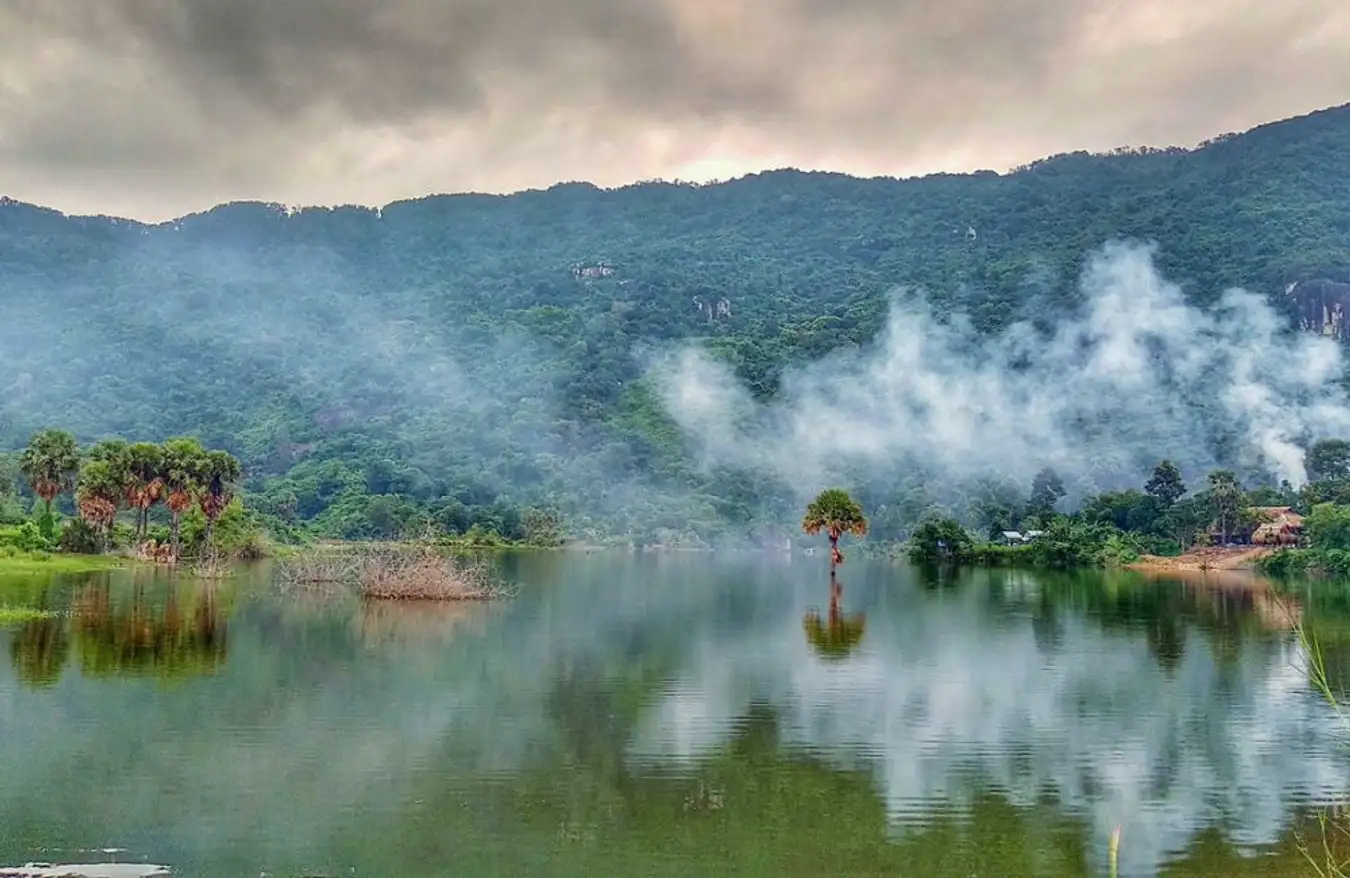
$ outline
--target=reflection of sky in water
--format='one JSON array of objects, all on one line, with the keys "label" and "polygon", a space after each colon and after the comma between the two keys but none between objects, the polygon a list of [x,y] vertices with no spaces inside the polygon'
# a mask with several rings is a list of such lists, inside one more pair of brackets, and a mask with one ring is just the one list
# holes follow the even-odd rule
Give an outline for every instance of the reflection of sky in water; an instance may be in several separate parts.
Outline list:
[{"label": "reflection of sky in water", "polygon": [[857,653],[841,661],[822,661],[809,650],[797,619],[785,617],[756,637],[702,637],[685,672],[654,702],[630,750],[637,760],[694,760],[726,742],[733,722],[756,700],[768,701],[781,715],[783,741],[833,764],[870,767],[897,834],[937,812],[967,808],[981,788],[998,790],[1015,804],[1031,805],[1046,794],[1091,822],[1098,856],[1103,857],[1112,826],[1122,825],[1121,874],[1151,874],[1215,824],[1233,844],[1245,846],[1277,843],[1295,806],[1332,799],[1350,786],[1342,723],[1307,685],[1297,642],[1243,638],[1226,667],[1220,667],[1201,630],[1188,629],[1183,658],[1170,674],[1161,669],[1140,634],[1114,634],[1074,613],[1061,611],[1053,649],[1038,645],[1031,618],[995,618],[972,591],[945,602],[916,599],[912,606],[869,614],[867,635]]},{"label": "reflection of sky in water", "polygon": [[[1274,843],[1298,803],[1327,800],[1350,785],[1350,759],[1341,758],[1339,723],[1303,681],[1296,647],[1286,639],[1235,637],[1228,660],[1218,663],[1204,633],[1183,618],[1184,651],[1173,671],[1161,670],[1141,628],[1116,632],[1064,605],[1050,622],[996,604],[978,582],[940,595],[921,592],[893,569],[850,565],[844,612],[867,611],[867,630],[858,651],[843,660],[821,661],[807,644],[801,614],[828,597],[818,565],[728,567],[715,576],[704,559],[657,561],[546,560],[564,568],[522,579],[548,583],[447,637],[366,643],[350,618],[327,620],[292,609],[249,609],[231,622],[228,666],[218,675],[164,687],[152,680],[82,678],[75,658],[56,687],[34,694],[0,668],[0,826],[55,827],[87,844],[115,843],[171,863],[211,863],[220,875],[244,874],[259,863],[320,867],[306,858],[339,845],[354,814],[398,822],[412,798],[436,789],[512,784],[519,773],[556,772],[565,729],[552,700],[570,700],[578,713],[611,708],[613,687],[642,686],[648,702],[628,742],[631,765],[690,765],[729,740],[733,724],[758,700],[776,708],[784,744],[809,751],[826,764],[870,770],[896,834],[911,832],[927,818],[964,808],[989,787],[1022,805],[1048,796],[1090,821],[1099,863],[1112,825],[1123,824],[1122,873],[1149,876],[1209,826],[1219,825],[1235,845]],[[0,632],[0,655],[7,655],[11,633]]]}]

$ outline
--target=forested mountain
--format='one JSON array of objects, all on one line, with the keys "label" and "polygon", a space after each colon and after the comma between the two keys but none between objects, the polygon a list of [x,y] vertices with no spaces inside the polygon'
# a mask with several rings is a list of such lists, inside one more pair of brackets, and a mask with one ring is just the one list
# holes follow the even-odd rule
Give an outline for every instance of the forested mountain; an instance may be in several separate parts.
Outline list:
[{"label": "forested mountain", "polygon": [[[80,217],[0,199],[0,448],[20,446],[36,428],[60,425],[88,441],[111,434],[154,439],[189,433],[244,460],[251,502],[270,515],[340,537],[390,536],[428,519],[459,532],[476,522],[519,536],[528,510],[558,510],[573,530],[660,537],[659,531],[744,533],[758,522],[799,514],[781,477],[704,465],[647,380],[648,354],[695,341],[733,368],[755,399],[774,397],[785,369],[873,340],[886,324],[891,291],[921,288],[937,315],[966,312],[977,332],[995,333],[1022,317],[1049,325],[1080,301],[1080,271],[1096,249],[1115,239],[1157,241],[1157,266],[1199,306],[1212,305],[1232,285],[1265,295],[1292,317],[1301,303],[1285,292],[1295,281],[1350,281],[1350,105],[1220,138],[1196,148],[1060,155],[1017,170],[896,180],[779,170],[719,184],[644,183],[609,191],[576,182],[508,196],[432,196],[383,207],[294,208],[238,202],[155,226],[109,217]],[[869,502],[901,505],[891,484],[862,486]]]}]

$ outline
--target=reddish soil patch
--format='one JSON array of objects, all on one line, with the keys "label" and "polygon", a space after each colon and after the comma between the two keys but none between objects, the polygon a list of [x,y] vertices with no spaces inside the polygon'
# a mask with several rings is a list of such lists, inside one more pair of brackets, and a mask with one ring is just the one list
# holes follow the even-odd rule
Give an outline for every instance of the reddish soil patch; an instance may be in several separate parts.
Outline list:
[{"label": "reddish soil patch", "polygon": [[1230,570],[1245,570],[1253,568],[1256,561],[1275,550],[1265,547],[1238,546],[1230,548],[1216,547],[1196,549],[1176,557],[1144,556],[1137,562],[1127,565],[1127,569],[1153,573],[1166,573],[1179,571]]}]

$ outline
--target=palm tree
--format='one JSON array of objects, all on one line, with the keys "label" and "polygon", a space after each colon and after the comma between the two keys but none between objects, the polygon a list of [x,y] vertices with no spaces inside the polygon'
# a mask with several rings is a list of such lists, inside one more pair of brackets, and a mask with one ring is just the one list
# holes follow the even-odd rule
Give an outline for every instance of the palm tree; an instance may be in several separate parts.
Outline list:
[{"label": "palm tree", "polygon": [[138,545],[144,540],[148,529],[149,509],[161,499],[165,485],[163,473],[164,463],[164,453],[160,446],[150,443],[137,443],[128,447],[124,489],[126,500],[130,507],[137,510],[136,533],[135,540]]},{"label": "palm tree", "polygon": [[122,496],[123,480],[114,463],[107,459],[92,459],[80,470],[76,494],[76,502],[80,515],[98,535],[101,547],[106,547],[109,535],[118,510],[118,506]]},{"label": "palm tree", "polygon": [[70,433],[58,430],[45,430],[32,437],[27,448],[20,457],[20,469],[33,491],[46,504],[46,517],[50,519],[53,499],[72,489],[79,469],[80,457],[76,441]]},{"label": "palm tree", "polygon": [[867,534],[868,524],[860,505],[843,489],[832,488],[822,491],[808,507],[802,523],[803,530],[810,536],[825,531],[831,543],[831,571],[844,560],[838,548],[838,541],[843,534],[851,533],[861,537]]},{"label": "palm tree", "polygon": [[166,441],[162,447],[162,476],[164,484],[165,502],[170,511],[171,519],[171,538],[173,557],[177,558],[180,550],[181,516],[190,506],[199,484],[198,479],[205,451],[195,438],[177,438]]},{"label": "palm tree", "polygon": [[216,521],[233,498],[236,484],[242,473],[239,461],[226,451],[207,451],[199,460],[197,500],[199,506],[207,522],[204,538],[205,546],[210,547]]}]

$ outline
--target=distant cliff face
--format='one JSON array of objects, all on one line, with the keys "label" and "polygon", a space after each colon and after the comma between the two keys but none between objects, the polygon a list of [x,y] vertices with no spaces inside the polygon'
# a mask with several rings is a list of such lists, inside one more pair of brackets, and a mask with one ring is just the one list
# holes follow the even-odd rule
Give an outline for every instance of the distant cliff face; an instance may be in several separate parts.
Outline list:
[{"label": "distant cliff face", "polygon": [[1286,289],[1286,294],[1296,304],[1300,328],[1306,331],[1333,337],[1339,340],[1346,340],[1350,335],[1350,330],[1345,321],[1346,314],[1350,309],[1350,284],[1324,279],[1313,279],[1290,284]]}]

